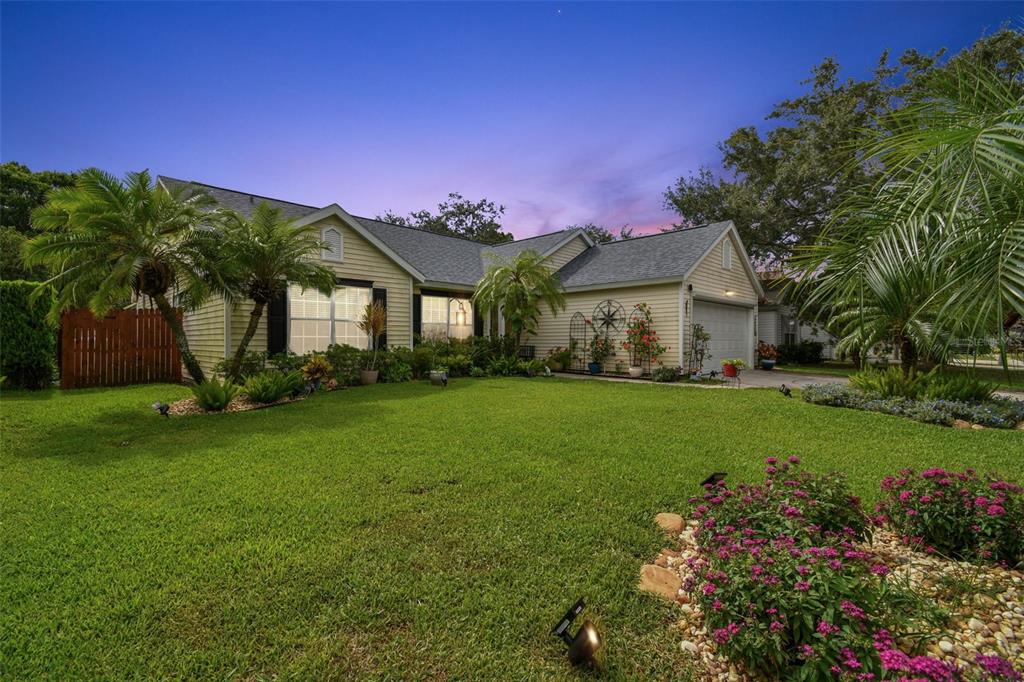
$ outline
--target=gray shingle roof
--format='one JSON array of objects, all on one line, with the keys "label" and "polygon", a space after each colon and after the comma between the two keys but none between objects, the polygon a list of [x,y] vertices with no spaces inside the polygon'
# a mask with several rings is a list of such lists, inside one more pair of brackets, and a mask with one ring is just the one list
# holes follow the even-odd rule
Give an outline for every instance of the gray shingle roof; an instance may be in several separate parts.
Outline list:
[{"label": "gray shingle roof", "polygon": [[[570,287],[683,276],[729,226],[731,222],[721,222],[701,227],[598,245],[588,249],[564,266],[558,273],[564,286]],[[361,217],[353,216],[364,228],[433,282],[475,286],[492,260],[490,254],[509,259],[528,249],[544,254],[576,230],[564,230],[493,246],[462,238],[449,236]],[[172,190],[185,188],[191,184],[203,190],[222,206],[250,217],[255,206],[264,201],[277,208],[289,219],[298,219],[320,210],[316,207],[158,175],[158,180]]]},{"label": "gray shingle roof", "polygon": [[285,217],[292,220],[303,217],[318,210],[318,207],[309,206],[213,186],[201,183],[162,176],[158,176],[158,180],[164,184],[171,191],[187,189],[189,185],[193,185],[212,197],[221,206],[235,211],[248,217],[259,203],[266,202],[272,206],[280,209]]},{"label": "gray shingle roof", "polygon": [[564,266],[558,273],[564,287],[588,286],[621,282],[684,276],[724,232],[730,228],[731,220],[701,227],[652,235],[598,245],[588,249]]}]

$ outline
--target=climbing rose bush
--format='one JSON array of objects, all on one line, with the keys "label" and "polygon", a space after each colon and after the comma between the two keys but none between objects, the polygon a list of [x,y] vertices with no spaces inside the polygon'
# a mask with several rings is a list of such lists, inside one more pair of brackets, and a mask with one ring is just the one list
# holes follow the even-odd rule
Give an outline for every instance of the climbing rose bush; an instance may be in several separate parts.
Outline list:
[{"label": "climbing rose bush", "polygon": [[[889,569],[856,546],[869,527],[858,500],[851,495],[841,475],[818,476],[796,471],[799,459],[792,457],[786,460],[768,459],[764,485],[741,485],[732,491],[722,483],[707,488],[702,496],[691,500],[699,527],[695,534],[699,555],[687,562],[692,576],[684,586],[703,609],[706,626],[723,653],[772,679],[880,679],[888,668],[882,652],[888,641],[879,633],[919,631],[921,623],[937,615],[924,608],[919,598],[891,577]],[[914,670],[923,670],[936,659],[914,656]],[[948,679],[915,672],[910,676],[921,679]]]},{"label": "climbing rose bush", "polygon": [[895,476],[888,476],[880,483],[885,497],[876,508],[876,523],[889,525],[909,544],[950,557],[986,563],[997,563],[1014,567],[1024,563],[1024,493],[1020,486],[989,475],[981,476],[972,469],[956,472],[934,467],[918,473],[907,468]]}]

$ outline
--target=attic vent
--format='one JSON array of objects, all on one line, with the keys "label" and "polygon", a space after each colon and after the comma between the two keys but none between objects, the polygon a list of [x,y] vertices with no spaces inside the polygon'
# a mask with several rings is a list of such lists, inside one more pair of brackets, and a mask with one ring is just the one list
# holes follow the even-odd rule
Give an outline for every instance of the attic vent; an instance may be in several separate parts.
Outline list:
[{"label": "attic vent", "polygon": [[322,251],[321,258],[326,261],[341,262],[343,259],[343,244],[341,232],[337,229],[332,227],[323,230],[322,235],[322,239],[324,243],[324,248]]},{"label": "attic vent", "polygon": [[728,240],[723,244],[722,265],[723,269],[731,270],[732,266],[732,245]]},{"label": "attic vent", "polygon": [[249,203],[251,204],[255,204],[253,195],[249,195]]}]

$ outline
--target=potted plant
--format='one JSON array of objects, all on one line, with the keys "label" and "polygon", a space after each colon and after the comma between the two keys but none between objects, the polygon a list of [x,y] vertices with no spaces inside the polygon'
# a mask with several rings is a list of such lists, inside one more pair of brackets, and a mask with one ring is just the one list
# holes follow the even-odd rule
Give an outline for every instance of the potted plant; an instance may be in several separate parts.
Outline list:
[{"label": "potted plant", "polygon": [[386,310],[380,302],[374,301],[366,305],[357,325],[360,330],[367,334],[369,340],[370,352],[366,354],[367,361],[366,366],[360,371],[360,382],[364,385],[369,385],[377,383],[379,372],[376,366],[379,340],[386,329],[387,321],[387,315]]},{"label": "potted plant", "polygon": [[776,364],[778,357],[778,350],[776,346],[759,340],[757,348],[757,352],[759,359],[760,365],[763,370],[772,370]]},{"label": "potted plant", "polygon": [[301,371],[307,382],[307,390],[311,393],[319,389],[323,380],[329,376],[333,371],[333,367],[329,361],[323,356],[318,354],[313,354],[302,368]]},{"label": "potted plant", "polygon": [[626,340],[622,342],[622,347],[629,352],[630,360],[629,375],[634,378],[638,378],[643,375],[645,362],[656,361],[658,356],[665,352],[666,348],[659,343],[659,337],[653,325],[653,315],[649,305],[645,303],[641,303],[636,306],[626,330]]},{"label": "potted plant", "polygon": [[723,359],[721,362],[724,376],[729,377],[734,377],[738,376],[738,371],[748,366],[745,361],[739,358],[735,358],[733,359]]},{"label": "potted plant", "polygon": [[566,347],[556,347],[549,350],[545,365],[553,371],[562,371],[571,361],[571,352]]},{"label": "potted plant", "polygon": [[590,373],[595,375],[601,372],[604,361],[612,354],[613,350],[612,343],[606,335],[596,334],[590,341],[590,360],[588,367]]}]

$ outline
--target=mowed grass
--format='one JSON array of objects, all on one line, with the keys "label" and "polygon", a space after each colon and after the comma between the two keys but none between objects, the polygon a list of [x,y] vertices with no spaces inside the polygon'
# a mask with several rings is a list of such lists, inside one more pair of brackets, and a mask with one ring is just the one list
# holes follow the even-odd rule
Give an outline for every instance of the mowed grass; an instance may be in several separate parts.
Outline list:
[{"label": "mowed grass", "polygon": [[215,678],[572,679],[561,645],[548,631],[569,605],[582,595],[607,638],[603,677],[688,677],[672,606],[635,591],[638,571],[666,542],[651,521],[657,511],[681,510],[710,471],[727,471],[729,482],[760,479],[764,456],[799,454],[811,469],[846,471],[857,493],[873,499],[880,476],[908,465],[993,468],[1019,478],[1024,436],[1019,432],[957,431],[870,413],[808,405],[770,390],[730,390],[539,378],[454,381],[447,390],[423,384],[385,385],[325,394],[298,404],[239,414],[162,419],[148,406],[188,395],[179,385],[32,394],[7,392],[0,398],[2,539],[0,677],[67,679]]}]

